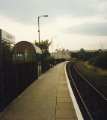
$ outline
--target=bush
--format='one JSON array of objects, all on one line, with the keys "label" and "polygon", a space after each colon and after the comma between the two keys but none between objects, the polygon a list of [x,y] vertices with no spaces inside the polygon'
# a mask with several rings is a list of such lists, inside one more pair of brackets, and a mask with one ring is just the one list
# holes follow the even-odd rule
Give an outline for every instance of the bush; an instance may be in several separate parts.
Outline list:
[{"label": "bush", "polygon": [[90,63],[98,67],[100,67],[104,69],[107,69],[107,52],[104,52],[98,55],[99,56],[93,57],[93,58],[89,60],[89,64]]}]

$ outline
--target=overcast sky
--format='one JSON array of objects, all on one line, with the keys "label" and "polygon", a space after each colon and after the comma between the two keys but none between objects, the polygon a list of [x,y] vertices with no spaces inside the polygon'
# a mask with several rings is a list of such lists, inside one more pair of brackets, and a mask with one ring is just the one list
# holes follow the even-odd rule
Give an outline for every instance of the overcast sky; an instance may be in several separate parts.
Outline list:
[{"label": "overcast sky", "polygon": [[14,35],[16,39],[16,42],[23,40],[34,42],[35,39],[38,39],[37,26],[37,16],[46,14],[50,16],[47,18],[40,18],[41,38],[42,39],[48,39],[54,41],[50,49],[63,48],[74,50],[77,50],[81,48],[90,49],[107,49],[107,0],[0,0],[0,28],[1,28]]}]

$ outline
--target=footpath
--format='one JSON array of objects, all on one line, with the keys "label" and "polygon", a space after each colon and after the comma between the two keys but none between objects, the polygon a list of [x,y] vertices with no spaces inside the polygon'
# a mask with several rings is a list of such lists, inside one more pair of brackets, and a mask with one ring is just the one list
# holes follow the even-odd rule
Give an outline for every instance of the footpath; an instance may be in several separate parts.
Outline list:
[{"label": "footpath", "polygon": [[67,85],[67,83],[64,69],[65,63],[61,63],[56,66],[48,71],[44,74],[39,77],[39,79],[34,82],[19,95],[16,99],[12,101],[2,113],[0,113],[0,120],[77,120],[76,112],[75,112],[72,101],[70,97]]}]

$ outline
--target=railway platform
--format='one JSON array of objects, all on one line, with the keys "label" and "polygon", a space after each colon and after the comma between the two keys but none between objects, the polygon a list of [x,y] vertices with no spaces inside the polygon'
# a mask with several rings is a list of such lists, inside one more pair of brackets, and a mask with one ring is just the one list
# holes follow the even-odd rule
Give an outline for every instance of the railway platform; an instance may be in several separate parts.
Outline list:
[{"label": "railway platform", "polygon": [[72,100],[70,96],[67,84],[66,77],[64,69],[65,63],[62,63],[52,68],[44,74],[42,75],[34,82],[19,95],[16,99],[12,101],[2,113],[0,113],[0,120],[77,120],[77,116],[74,108]]}]

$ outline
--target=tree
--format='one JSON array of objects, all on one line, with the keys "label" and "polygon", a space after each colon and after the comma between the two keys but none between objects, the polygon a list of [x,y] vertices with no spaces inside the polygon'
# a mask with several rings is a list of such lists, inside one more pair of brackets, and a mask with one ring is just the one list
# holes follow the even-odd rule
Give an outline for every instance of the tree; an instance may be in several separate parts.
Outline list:
[{"label": "tree", "polygon": [[42,40],[39,42],[35,41],[35,45],[36,45],[41,48],[43,54],[44,53],[49,53],[49,47],[51,44],[52,43],[48,40]]},{"label": "tree", "polygon": [[42,40],[39,42],[35,41],[35,45],[39,47],[40,49],[41,47],[42,53],[41,59],[42,67],[42,71],[44,72],[49,69],[53,60],[49,52],[49,47],[51,44],[52,43],[48,40]]}]

